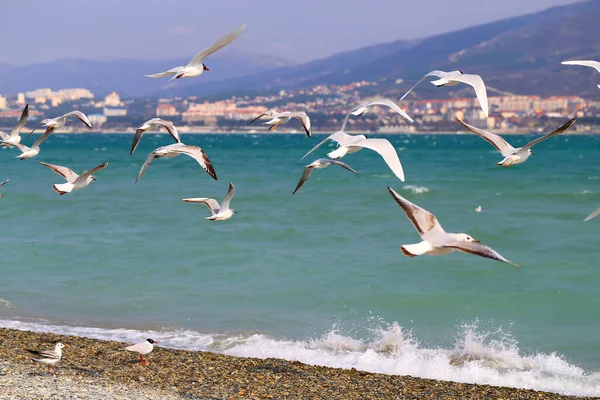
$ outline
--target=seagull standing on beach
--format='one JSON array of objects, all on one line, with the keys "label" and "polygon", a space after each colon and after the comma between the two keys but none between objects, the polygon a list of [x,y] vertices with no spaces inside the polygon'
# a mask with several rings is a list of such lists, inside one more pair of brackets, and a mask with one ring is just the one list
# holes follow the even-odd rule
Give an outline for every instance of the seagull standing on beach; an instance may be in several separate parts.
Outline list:
[{"label": "seagull standing on beach", "polygon": [[295,189],[292,194],[295,194],[306,182],[312,174],[313,169],[323,169],[331,165],[337,165],[350,171],[357,175],[357,172],[348,165],[338,160],[327,159],[325,158],[321,158],[316,160],[310,164],[305,166],[305,169]]},{"label": "seagull standing on beach", "polygon": [[68,117],[74,117],[78,119],[84,123],[87,127],[91,129],[92,127],[91,123],[86,115],[82,112],[78,110],[75,110],[60,116],[50,119],[44,119],[40,121],[32,131],[28,134],[26,138],[28,138],[39,126],[47,128],[45,133],[51,133],[55,130],[64,126],[66,123],[71,121]]},{"label": "seagull standing on beach", "polygon": [[145,340],[147,341],[142,342],[123,348],[122,350],[138,353],[140,356],[140,363],[143,365],[147,365],[147,361],[143,357],[149,355],[153,350],[155,344],[159,343],[150,338]]},{"label": "seagull standing on beach", "polygon": [[215,180],[217,180],[217,175],[210,161],[204,151],[198,146],[186,145],[182,143],[176,143],[166,146],[160,147],[151,152],[140,170],[135,182],[137,183],[146,170],[155,158],[161,158],[165,157],[169,158],[173,158],[183,154],[187,155],[195,159],[210,176]]},{"label": "seagull standing on beach", "polygon": [[66,179],[67,183],[61,184],[56,184],[52,185],[54,190],[61,195],[64,195],[74,190],[82,189],[88,186],[91,182],[97,180],[93,174],[105,168],[109,162],[105,162],[90,170],[80,175],[77,174],[69,168],[50,164],[38,161],[38,163],[51,169],[57,174]]},{"label": "seagull standing on beach", "polygon": [[[4,185],[10,181],[10,179],[6,179],[6,180],[0,183],[0,187],[4,186]],[[0,192],[0,198],[4,196],[1,193]]]},{"label": "seagull standing on beach", "polygon": [[54,375],[56,374],[55,364],[61,360],[62,356],[62,349],[64,348],[64,344],[60,343],[56,343],[54,350],[44,350],[40,351],[34,350],[26,350],[37,357],[31,360],[47,365],[48,367],[48,373],[50,373],[50,366],[52,366]]},{"label": "seagull standing on beach", "polygon": [[445,71],[434,70],[425,75],[411,88],[403,95],[400,101],[404,99],[411,91],[428,77],[436,76],[440,79],[430,82],[437,87],[448,86],[454,86],[460,83],[464,83],[473,87],[481,107],[484,113],[485,117],[488,117],[488,102],[486,88],[482,79],[479,75],[469,74],[465,74],[461,71],[455,70],[457,71],[443,72]]},{"label": "seagull standing on beach", "polygon": [[0,131],[0,137],[2,140],[2,147],[7,147],[12,144],[16,144],[20,143],[21,139],[19,133],[26,123],[28,119],[29,115],[29,108],[28,103],[23,110],[20,119],[14,127],[9,135],[2,131]]},{"label": "seagull standing on beach", "polygon": [[228,191],[226,195],[220,204],[216,200],[212,198],[186,198],[181,200],[184,202],[201,203],[206,205],[210,210],[212,214],[210,217],[205,218],[206,220],[215,221],[227,220],[233,216],[233,214],[237,212],[229,208],[230,203],[235,193],[234,185],[230,181]]},{"label": "seagull standing on beach", "polygon": [[544,136],[538,138],[528,143],[524,146],[519,148],[515,148],[508,143],[500,136],[465,123],[465,122],[457,118],[455,118],[457,122],[461,124],[473,133],[477,135],[488,142],[498,150],[502,155],[505,158],[495,165],[506,168],[514,164],[520,164],[526,161],[530,157],[528,156],[535,154],[530,150],[534,145],[551,137],[565,132],[576,122],[576,117],[570,120],[552,132]]},{"label": "seagull standing on beach", "polygon": [[288,112],[290,111],[282,112],[278,112],[274,110],[270,110],[260,115],[248,123],[248,126],[263,117],[268,117],[271,119],[269,121],[262,123],[269,126],[269,131],[275,130],[280,124],[284,124],[288,122],[294,118],[299,120],[308,137],[311,138],[311,124],[310,119],[306,112]]},{"label": "seagull standing on beach", "polygon": [[152,118],[144,123],[136,129],[136,132],[133,141],[131,150],[130,155],[134,152],[138,145],[144,133],[149,130],[158,129],[161,127],[164,127],[177,143],[181,143],[178,132],[176,128],[171,121],[160,119],[162,118]]},{"label": "seagull standing on beach", "polygon": [[244,32],[246,25],[244,24],[237,28],[233,31],[221,37],[209,47],[200,52],[185,66],[181,66],[175,67],[165,72],[147,75],[144,76],[151,78],[162,78],[168,76],[175,75],[170,79],[191,78],[201,75],[205,71],[209,71],[209,68],[204,64],[204,60],[209,56],[229,44],[237,38]]},{"label": "seagull standing on beach", "polygon": [[[600,72],[600,62],[591,60],[574,60],[570,61],[565,61],[561,62],[561,64],[566,65],[572,65],[585,66],[593,68],[597,71]],[[600,85],[596,85],[599,87],[600,89]]]},{"label": "seagull standing on beach", "polygon": [[387,139],[379,138],[368,138],[364,135],[350,135],[342,131],[338,131],[330,135],[304,155],[302,158],[303,159],[327,141],[332,140],[336,141],[340,146],[336,149],[328,154],[328,158],[337,159],[341,158],[347,154],[358,152],[364,148],[370,149],[378,153],[384,160],[392,171],[401,181],[405,181],[403,169],[396,151],[391,143]]},{"label": "seagull standing on beach", "polygon": [[449,233],[445,232],[435,216],[424,209],[408,201],[388,186],[388,190],[395,200],[402,208],[423,240],[420,243],[401,246],[401,250],[405,256],[412,257],[423,255],[439,256],[458,250],[462,252],[496,260],[518,266],[520,265],[511,262],[494,250],[482,244],[477,240],[473,239],[470,235],[463,233]]},{"label": "seagull standing on beach", "polygon": [[357,107],[352,110],[345,118],[343,122],[342,126],[340,130],[344,131],[350,116],[351,115],[357,116],[361,116],[367,113],[372,106],[379,105],[383,105],[388,107],[400,115],[411,123],[415,121],[401,108],[397,104],[392,101],[388,99],[381,99],[373,101],[364,103]]}]

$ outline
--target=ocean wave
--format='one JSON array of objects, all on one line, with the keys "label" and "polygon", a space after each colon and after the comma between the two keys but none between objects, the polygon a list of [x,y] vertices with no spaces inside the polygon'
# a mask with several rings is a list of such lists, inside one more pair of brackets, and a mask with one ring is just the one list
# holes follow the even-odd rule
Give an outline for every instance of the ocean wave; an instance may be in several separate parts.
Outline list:
[{"label": "ocean wave", "polygon": [[361,370],[370,372],[394,375],[409,375],[423,378],[530,389],[560,393],[565,395],[596,396],[600,394],[600,372],[589,373],[565,360],[560,354],[552,353],[522,354],[515,339],[501,330],[494,332],[481,332],[476,323],[468,324],[461,327],[453,348],[447,349],[423,346],[411,333],[396,323],[374,332],[370,340],[352,338],[339,332],[335,329],[318,338],[307,340],[288,340],[275,338],[264,334],[239,335],[202,333],[189,330],[158,330],[108,329],[84,327],[74,327],[8,320],[0,320],[0,326],[16,329],[67,334],[115,341],[134,342],[150,336],[166,347],[181,349],[218,352],[234,356],[261,358],[273,357],[315,365]]},{"label": "ocean wave", "polygon": [[426,186],[410,185],[406,185],[402,187],[404,188],[402,189],[409,190],[413,193],[418,194],[425,193],[429,192],[429,188],[425,187]]}]

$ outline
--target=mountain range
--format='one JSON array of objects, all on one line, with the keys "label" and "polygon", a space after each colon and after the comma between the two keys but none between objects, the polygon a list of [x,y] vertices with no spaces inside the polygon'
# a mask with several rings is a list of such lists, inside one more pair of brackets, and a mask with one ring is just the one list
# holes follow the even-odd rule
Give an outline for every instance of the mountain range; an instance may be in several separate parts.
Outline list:
[{"label": "mountain range", "polygon": [[[554,95],[576,95],[592,98],[599,98],[600,75],[591,68],[564,66],[559,62],[570,59],[600,59],[600,30],[595,28],[600,15],[600,0],[591,0],[565,6],[555,7],[539,12],[489,23],[413,41],[399,41],[371,46],[298,65],[276,57],[224,50],[207,59],[207,65],[212,69],[198,78],[173,81],[147,79],[144,74],[159,72],[177,65],[185,64],[189,60],[147,61],[121,60],[106,61],[66,60],[15,68],[0,63],[0,93],[12,93],[42,87],[58,88],[71,87],[85,87],[100,95],[115,90],[126,96],[205,96],[218,94],[301,88],[322,84],[340,84],[364,80],[378,82],[377,91],[387,95],[400,95],[425,73],[433,69],[456,70],[479,74],[483,77],[489,90],[519,94]],[[463,85],[441,91],[424,84],[411,95],[418,97],[462,96],[467,92]]]}]

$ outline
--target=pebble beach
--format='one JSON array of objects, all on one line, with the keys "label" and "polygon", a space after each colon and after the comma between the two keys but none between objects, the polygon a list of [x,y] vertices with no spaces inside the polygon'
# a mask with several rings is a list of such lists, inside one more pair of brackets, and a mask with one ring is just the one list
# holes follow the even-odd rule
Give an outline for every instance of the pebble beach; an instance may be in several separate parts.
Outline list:
[{"label": "pebble beach", "polygon": [[[421,379],[407,376],[377,374],[359,371],[315,366],[292,361],[235,357],[207,352],[177,350],[158,347],[148,358],[149,365],[142,366],[137,355],[118,350],[129,343],[116,342],[47,333],[40,333],[0,328],[0,398],[5,399],[242,399],[495,399],[574,399],[579,398],[529,390]],[[65,345],[62,361],[57,365],[57,376],[49,374],[45,366],[32,361],[27,349],[45,349],[60,341]]]}]

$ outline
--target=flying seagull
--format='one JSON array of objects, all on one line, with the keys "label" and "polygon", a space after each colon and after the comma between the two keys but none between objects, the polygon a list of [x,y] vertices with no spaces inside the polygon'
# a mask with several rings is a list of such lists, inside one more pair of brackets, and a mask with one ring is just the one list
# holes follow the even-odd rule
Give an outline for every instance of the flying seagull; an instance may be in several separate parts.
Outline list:
[{"label": "flying seagull", "polygon": [[313,169],[323,169],[331,165],[337,165],[350,171],[356,174],[358,173],[346,164],[338,160],[327,159],[325,158],[321,158],[314,161],[310,164],[306,165],[303,173],[295,189],[292,194],[295,194],[306,182],[312,174]]},{"label": "flying seagull", "polygon": [[148,167],[155,158],[161,158],[165,157],[170,158],[176,157],[182,154],[187,155],[195,159],[210,176],[215,180],[217,180],[217,175],[210,161],[204,151],[198,146],[187,145],[182,143],[176,143],[166,146],[160,147],[151,152],[140,170],[135,182],[137,183]]},{"label": "flying seagull", "polygon": [[400,180],[404,182],[404,172],[396,151],[393,146],[387,139],[379,138],[368,138],[364,135],[350,135],[342,131],[337,131],[326,138],[320,143],[314,147],[306,154],[301,158],[303,159],[327,141],[332,140],[336,141],[339,145],[337,149],[327,154],[329,158],[336,159],[343,157],[347,154],[354,153],[363,149],[367,148],[377,152],[384,160],[392,171]]},{"label": "flying seagull", "polygon": [[51,133],[56,129],[63,127],[66,123],[71,121],[68,117],[74,117],[78,119],[84,123],[88,128],[92,128],[91,123],[86,115],[82,112],[78,110],[75,110],[60,116],[50,119],[45,119],[41,120],[31,132],[27,135],[26,139],[40,126],[46,128],[46,133],[50,132]]},{"label": "flying seagull", "polygon": [[147,361],[143,357],[149,355],[153,350],[155,344],[159,343],[150,338],[145,340],[147,341],[141,342],[124,348],[120,350],[123,350],[138,353],[140,356],[140,363],[143,365],[147,365]]},{"label": "flying seagull", "polygon": [[397,203],[404,211],[423,240],[416,244],[402,245],[401,250],[403,254],[409,257],[424,255],[438,256],[450,253],[456,250],[466,253],[488,258],[518,266],[520,265],[511,262],[494,250],[482,244],[477,240],[473,239],[470,235],[463,233],[449,233],[445,232],[435,216],[424,209],[412,203],[404,198],[388,186],[388,190]]},{"label": "flying seagull", "polygon": [[[565,61],[561,62],[561,64],[566,65],[576,65],[589,67],[593,68],[597,71],[600,72],[600,62],[591,60],[575,60],[571,61]],[[596,85],[599,87],[600,89],[600,85]]]},{"label": "flying seagull", "polygon": [[262,123],[269,126],[269,131],[275,130],[280,124],[284,124],[288,122],[294,118],[299,120],[308,137],[311,138],[311,124],[309,116],[304,112],[278,112],[274,110],[270,110],[260,115],[248,123],[248,126],[263,117],[268,117],[271,119],[269,121]]},{"label": "flying seagull", "polygon": [[403,95],[400,101],[404,99],[411,91],[428,77],[437,77],[441,79],[430,82],[437,87],[448,86],[454,86],[460,83],[464,83],[473,87],[482,109],[486,117],[488,117],[488,103],[486,89],[485,85],[482,79],[479,75],[465,74],[461,71],[455,70],[457,71],[443,72],[445,71],[434,70],[425,75],[411,88]]},{"label": "flying seagull", "polygon": [[51,169],[57,174],[66,179],[67,183],[61,184],[56,184],[52,185],[54,190],[61,195],[64,195],[74,190],[82,189],[88,186],[92,181],[97,180],[93,174],[105,168],[109,162],[105,162],[90,170],[80,175],[77,174],[69,168],[61,166],[49,164],[44,162],[38,161],[38,163]]},{"label": "flying seagull", "polygon": [[181,143],[178,132],[176,128],[171,121],[166,120],[159,118],[152,118],[144,123],[136,129],[136,131],[132,145],[130,155],[134,152],[138,145],[144,133],[149,130],[158,129],[161,127],[165,128],[177,143]]},{"label": "flying seagull", "polygon": [[48,366],[48,373],[50,373],[50,366],[52,366],[54,375],[56,374],[55,364],[61,360],[62,356],[62,349],[64,348],[64,344],[60,343],[56,343],[54,350],[43,350],[39,351],[35,350],[26,350],[35,356],[37,358],[32,358],[32,360],[46,365]]},{"label": "flying seagull", "polygon": [[376,101],[367,102],[353,109],[345,118],[343,122],[342,126],[340,130],[344,131],[348,121],[350,115],[361,116],[367,113],[372,106],[379,105],[387,106],[400,115],[411,123],[415,121],[402,109],[398,105],[392,101],[387,99],[374,100]]},{"label": "flying seagull", "polygon": [[22,160],[27,158],[31,158],[37,156],[41,150],[39,146],[44,141],[52,134],[54,130],[50,129],[44,132],[32,145],[30,148],[20,143],[13,143],[5,142],[10,145],[16,147],[21,150],[21,154],[16,157]]},{"label": "flying seagull", "polygon": [[0,131],[0,137],[2,140],[2,147],[6,147],[12,144],[16,144],[20,143],[21,139],[19,133],[26,123],[28,119],[29,115],[29,108],[28,103],[23,110],[20,119],[14,127],[9,135],[2,131]]},{"label": "flying seagull", "polygon": [[201,203],[206,205],[210,210],[212,214],[210,217],[205,218],[206,220],[215,221],[226,220],[232,217],[234,213],[238,213],[237,212],[229,208],[230,203],[235,193],[234,186],[230,181],[228,191],[226,195],[220,204],[216,200],[212,198],[186,198],[181,200],[184,202]]},{"label": "flying seagull", "polygon": [[[6,180],[0,183],[0,187],[4,186],[4,185],[10,181],[10,179],[6,179]],[[0,192],[0,198],[4,196],[1,193]]]},{"label": "flying seagull", "polygon": [[205,71],[209,71],[209,68],[204,64],[204,60],[209,56],[229,44],[237,38],[244,32],[246,25],[244,24],[237,28],[233,31],[221,37],[209,47],[200,52],[185,66],[178,66],[161,73],[146,75],[146,77],[155,78],[162,78],[168,76],[175,75],[170,79],[191,78],[201,75]]},{"label": "flying seagull", "polygon": [[519,148],[515,148],[508,143],[500,136],[465,123],[465,122],[457,118],[455,118],[457,122],[461,124],[473,133],[477,135],[488,142],[498,150],[505,159],[495,164],[506,168],[514,164],[520,164],[526,161],[530,157],[528,156],[535,154],[530,150],[534,145],[551,137],[566,132],[575,123],[576,118],[571,119],[567,122],[552,132],[544,136],[538,138],[528,143],[524,146]]},{"label": "flying seagull", "polygon": [[584,222],[588,221],[594,218],[600,214],[600,208],[598,208],[587,217],[584,220]]}]

